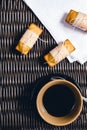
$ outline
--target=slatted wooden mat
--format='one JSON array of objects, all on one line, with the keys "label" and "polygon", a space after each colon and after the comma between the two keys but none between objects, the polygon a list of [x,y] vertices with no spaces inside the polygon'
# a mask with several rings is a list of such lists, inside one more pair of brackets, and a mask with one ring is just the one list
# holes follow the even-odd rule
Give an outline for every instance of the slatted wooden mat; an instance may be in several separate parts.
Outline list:
[{"label": "slatted wooden mat", "polygon": [[[42,62],[42,57],[48,49],[48,48],[51,49],[54,45],[55,47],[56,43],[52,37],[46,29],[33,13],[22,0],[0,0],[0,130],[86,130],[87,128],[87,106],[85,105],[83,106],[83,110],[79,118],[73,123],[65,127],[55,127],[50,125],[46,123],[31,109],[30,108],[30,99],[32,91],[36,82],[40,77],[45,76],[49,74],[62,73],[67,75],[71,77],[76,80],[81,87],[82,91],[82,94],[87,97],[87,64],[86,62],[83,66],[77,63],[70,64],[67,59],[63,60],[63,61],[53,68],[50,68],[49,66]],[[48,40],[48,43],[44,43],[41,41],[39,39],[29,54],[25,56],[26,55],[21,55],[17,53],[16,53],[15,49],[14,49],[18,41],[27,28],[32,22],[36,24],[44,29],[44,31],[41,37],[44,40]]]}]

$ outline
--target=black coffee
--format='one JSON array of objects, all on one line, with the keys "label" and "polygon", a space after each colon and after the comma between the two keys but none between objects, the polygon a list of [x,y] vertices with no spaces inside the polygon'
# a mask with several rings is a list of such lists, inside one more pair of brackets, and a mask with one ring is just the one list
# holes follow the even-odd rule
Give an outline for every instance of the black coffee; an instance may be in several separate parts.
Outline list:
[{"label": "black coffee", "polygon": [[67,86],[63,85],[55,85],[51,87],[50,87],[45,93],[43,97],[43,103],[45,108],[48,113],[54,116],[58,117],[67,115],[73,108],[75,104],[75,96],[71,89],[70,90]]}]

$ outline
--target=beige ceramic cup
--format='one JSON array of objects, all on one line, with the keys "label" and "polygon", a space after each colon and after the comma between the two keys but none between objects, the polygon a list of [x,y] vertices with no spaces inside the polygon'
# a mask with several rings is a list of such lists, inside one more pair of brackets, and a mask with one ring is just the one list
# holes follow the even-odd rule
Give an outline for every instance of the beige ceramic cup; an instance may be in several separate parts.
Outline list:
[{"label": "beige ceramic cup", "polygon": [[[52,125],[59,126],[64,126],[69,124],[73,122],[77,119],[80,114],[82,110],[83,104],[83,98],[80,91],[77,87],[78,86],[76,86],[72,83],[66,80],[58,79],[56,80],[54,80],[49,82],[42,87],[37,96],[36,102],[36,106],[39,114],[42,118],[43,120]],[[65,85],[71,89],[75,96],[75,105],[73,110],[72,108],[72,111],[68,114],[62,117],[57,117],[52,115],[47,112],[44,106],[43,102],[43,98],[44,94],[47,90],[49,88],[53,86],[54,85],[61,85],[59,84],[63,84]]]}]

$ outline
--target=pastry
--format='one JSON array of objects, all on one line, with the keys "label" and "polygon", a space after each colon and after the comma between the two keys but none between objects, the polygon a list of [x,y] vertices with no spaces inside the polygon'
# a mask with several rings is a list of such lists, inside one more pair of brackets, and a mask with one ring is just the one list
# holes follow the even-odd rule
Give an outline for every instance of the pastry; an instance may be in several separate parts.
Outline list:
[{"label": "pastry", "polygon": [[47,54],[44,56],[45,61],[47,62],[50,67],[52,67],[59,63],[59,62],[65,58],[75,50],[75,48],[71,42],[67,39],[66,40],[58,45]]},{"label": "pastry", "polygon": [[28,28],[24,34],[19,41],[16,47],[16,50],[20,52],[21,52],[21,53],[26,55],[31,49],[34,45],[41,34],[43,30],[36,25],[32,23]]},{"label": "pastry", "polygon": [[86,14],[72,10],[71,9],[67,16],[65,20],[66,22],[74,26],[75,27],[79,28],[84,31],[87,31],[87,14]]}]

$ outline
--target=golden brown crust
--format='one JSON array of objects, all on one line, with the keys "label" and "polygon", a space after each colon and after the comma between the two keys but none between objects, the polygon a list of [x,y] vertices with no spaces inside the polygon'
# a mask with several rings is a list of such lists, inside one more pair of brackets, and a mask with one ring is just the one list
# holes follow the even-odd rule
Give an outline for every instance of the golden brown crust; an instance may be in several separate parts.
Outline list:
[{"label": "golden brown crust", "polygon": [[49,53],[45,55],[44,58],[50,67],[52,67],[56,65],[56,62],[53,56]]},{"label": "golden brown crust", "polygon": [[30,30],[39,36],[41,35],[39,34],[41,34],[43,30],[33,23],[29,26],[29,30]]},{"label": "golden brown crust", "polygon": [[23,43],[19,41],[18,45],[16,46],[16,50],[20,52],[21,52],[21,53],[26,55],[30,50],[30,48]]},{"label": "golden brown crust", "polygon": [[70,10],[70,11],[67,16],[65,20],[67,23],[72,24],[73,24],[79,12],[73,11],[75,10]]},{"label": "golden brown crust", "polygon": [[71,42],[67,39],[64,41],[64,45],[70,54],[72,52],[76,49],[75,48]]}]

